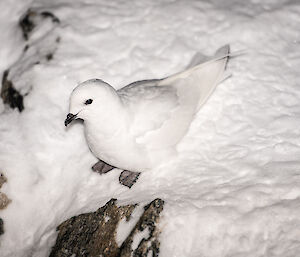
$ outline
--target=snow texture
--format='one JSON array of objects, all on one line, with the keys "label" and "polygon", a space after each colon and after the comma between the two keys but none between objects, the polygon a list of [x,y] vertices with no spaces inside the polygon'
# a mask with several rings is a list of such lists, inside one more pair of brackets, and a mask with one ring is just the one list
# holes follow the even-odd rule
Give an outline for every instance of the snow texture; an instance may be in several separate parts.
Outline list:
[{"label": "snow texture", "polygon": [[120,247],[125,240],[127,238],[134,227],[143,213],[144,211],[144,206],[139,205],[137,206],[136,206],[131,215],[129,221],[126,221],[126,217],[123,218],[119,223],[117,229],[116,237],[116,241],[119,247]]},{"label": "snow texture", "polygon": [[[166,201],[161,222],[161,241],[160,256],[167,257],[197,256],[216,257],[278,256],[297,257],[300,252],[300,78],[299,68],[300,64],[300,6],[299,1],[283,0],[248,1],[202,1],[158,0],[154,1],[138,0],[131,1],[61,0],[23,0],[0,1],[1,14],[0,21],[1,34],[0,73],[11,66],[20,56],[25,45],[17,23],[19,18],[30,6],[53,12],[62,21],[55,31],[62,38],[52,59],[49,63],[41,63],[23,72],[14,82],[17,89],[28,94],[24,99],[25,110],[21,113],[7,108],[0,102],[0,168],[9,181],[0,189],[13,201],[0,215],[4,222],[5,234],[0,237],[0,257],[47,256],[56,238],[56,226],[69,217],[84,212],[94,211],[113,197],[118,199],[120,204],[137,203],[145,204],[158,196]],[[181,143],[179,149],[181,153],[177,160],[162,167],[142,174],[136,184],[130,190],[118,183],[119,169],[103,175],[93,173],[90,168],[97,161],[89,151],[84,138],[82,125],[78,122],[67,129],[62,125],[68,110],[68,98],[73,88],[82,81],[96,77],[108,82],[117,89],[135,80],[161,78],[185,69],[196,54],[212,55],[215,50],[229,42],[233,51],[246,48],[247,54],[230,60],[227,67],[232,77],[221,84],[197,115],[187,135]]]},{"label": "snow texture", "polygon": [[149,238],[150,234],[148,226],[147,228],[142,231],[139,232],[134,236],[132,244],[132,249],[133,251],[137,249],[137,248],[141,242],[143,238]]}]

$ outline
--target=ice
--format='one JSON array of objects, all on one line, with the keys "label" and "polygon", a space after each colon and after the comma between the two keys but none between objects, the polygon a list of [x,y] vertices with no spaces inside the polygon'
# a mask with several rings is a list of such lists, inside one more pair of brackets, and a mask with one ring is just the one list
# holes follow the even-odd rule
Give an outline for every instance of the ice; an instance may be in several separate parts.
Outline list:
[{"label": "ice", "polygon": [[[54,0],[18,1],[0,2],[2,14],[0,20],[1,32],[0,67],[1,73],[8,68],[21,56],[25,43],[17,24],[19,17],[30,7],[41,8],[52,12],[62,21],[56,31],[61,39],[52,60],[35,66],[14,79],[19,90],[32,89],[24,99],[25,110],[21,113],[16,110],[4,109],[0,99],[0,168],[9,181],[0,189],[13,201],[0,214],[4,221],[5,234],[0,237],[0,257],[47,256],[56,238],[56,226],[69,217],[85,212],[94,211],[112,198],[118,198],[119,204],[138,203],[144,205],[157,197],[164,198],[165,203],[161,221],[160,256],[227,256],[234,257],[273,256],[298,257],[300,250],[300,107],[299,68],[300,64],[299,43],[300,6],[297,1],[188,1],[138,1]],[[181,154],[177,160],[151,172],[143,173],[135,185],[130,189],[120,185],[118,181],[120,170],[115,170],[102,176],[91,171],[91,166],[97,161],[88,149],[83,134],[82,125],[78,122],[66,130],[63,123],[68,110],[68,96],[77,83],[97,76],[118,88],[136,80],[160,78],[185,69],[198,52],[198,56],[208,56],[228,42],[233,50],[247,49],[247,54],[229,60],[228,71],[233,75],[221,84],[197,116],[188,134],[179,147]]]}]

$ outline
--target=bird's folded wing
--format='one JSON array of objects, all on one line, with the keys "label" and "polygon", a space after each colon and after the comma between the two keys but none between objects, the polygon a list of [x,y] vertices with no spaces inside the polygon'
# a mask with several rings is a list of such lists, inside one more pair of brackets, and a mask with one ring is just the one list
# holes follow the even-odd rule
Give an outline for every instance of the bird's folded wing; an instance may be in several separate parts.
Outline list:
[{"label": "bird's folded wing", "polygon": [[139,86],[127,86],[127,89],[121,92],[131,108],[134,122],[131,127],[133,128],[131,132],[136,137],[136,142],[143,145],[149,149],[157,150],[175,146],[182,138],[186,133],[195,114],[205,102],[222,79],[228,56],[229,49],[225,48],[218,53],[222,55],[217,57],[211,61],[198,65],[192,68],[164,79],[151,82],[139,83]]},{"label": "bird's folded wing", "polygon": [[127,109],[131,122],[129,131],[132,136],[137,139],[145,136],[148,132],[155,131],[161,127],[163,123],[170,118],[172,113],[177,107],[179,105],[177,93],[176,89],[168,86],[162,87],[156,86],[157,82],[153,83],[147,81],[147,83],[141,83],[137,86],[128,86],[119,91],[118,93],[124,103],[124,105]]},{"label": "bird's folded wing", "polygon": [[[171,85],[178,88],[184,94],[186,94],[185,90],[188,90],[195,94],[195,98],[199,97],[198,98],[197,111],[203,105],[212,93],[216,87],[218,83],[224,79],[224,72],[229,56],[229,46],[225,45],[216,52],[215,56],[212,60],[202,63],[191,68],[187,70],[176,74],[166,78],[158,82],[158,85],[161,86]],[[183,83],[182,80],[186,81],[186,85],[181,89]]]}]

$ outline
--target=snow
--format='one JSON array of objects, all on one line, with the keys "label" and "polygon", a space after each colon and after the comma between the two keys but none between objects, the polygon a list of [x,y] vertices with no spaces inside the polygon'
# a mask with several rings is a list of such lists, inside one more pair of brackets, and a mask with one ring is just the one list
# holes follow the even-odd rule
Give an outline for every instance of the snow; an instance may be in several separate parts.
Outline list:
[{"label": "snow", "polygon": [[[0,237],[0,256],[31,256],[42,257],[48,255],[57,235],[56,226],[69,217],[84,212],[94,211],[112,198],[118,198],[119,204],[138,203],[143,205],[159,196],[166,201],[161,222],[161,241],[160,256],[244,256],[274,256],[297,257],[300,251],[300,134],[299,43],[300,4],[296,1],[269,0],[261,1],[188,1],[140,1],[52,0],[20,1],[12,0],[1,3],[1,33],[0,66],[1,72],[10,67],[21,55],[25,44],[17,24],[19,18],[30,6],[53,12],[62,22],[54,32],[62,38],[53,59],[35,66],[14,77],[13,82],[18,90],[29,93],[25,98],[25,109],[22,113],[6,108],[0,103],[0,168],[9,181],[0,189],[13,201],[6,209],[0,212],[0,217],[4,219],[5,234]],[[247,54],[231,59],[227,69],[233,76],[221,84],[194,120],[188,134],[179,147],[181,154],[177,160],[150,172],[143,173],[131,190],[118,184],[119,170],[100,176],[89,169],[96,160],[90,152],[85,142],[82,125],[78,122],[66,130],[63,124],[67,111],[69,94],[77,83],[97,76],[118,88],[136,80],[158,78],[183,70],[197,52],[211,56],[217,48],[228,43],[234,50],[247,49]]]},{"label": "snow", "polygon": [[148,227],[142,231],[140,231],[134,235],[132,245],[132,249],[133,251],[138,247],[141,242],[143,238],[149,238],[150,232]]},{"label": "snow", "polygon": [[130,217],[130,220],[127,221],[125,216],[119,223],[117,229],[116,237],[116,241],[119,247],[120,247],[125,240],[129,235],[130,233],[137,223],[139,219],[143,213],[144,209],[144,206],[142,205],[137,205],[132,213]]}]

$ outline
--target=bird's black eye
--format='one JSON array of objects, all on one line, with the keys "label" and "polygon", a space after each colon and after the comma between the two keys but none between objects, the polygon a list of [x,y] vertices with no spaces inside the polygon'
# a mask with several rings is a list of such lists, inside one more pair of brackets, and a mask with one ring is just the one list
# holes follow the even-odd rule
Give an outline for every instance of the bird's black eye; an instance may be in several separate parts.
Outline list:
[{"label": "bird's black eye", "polygon": [[89,99],[85,101],[85,105],[88,105],[92,103],[94,101],[91,99]]}]

